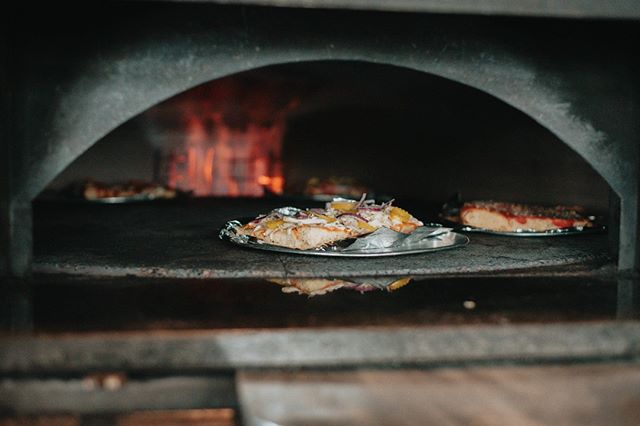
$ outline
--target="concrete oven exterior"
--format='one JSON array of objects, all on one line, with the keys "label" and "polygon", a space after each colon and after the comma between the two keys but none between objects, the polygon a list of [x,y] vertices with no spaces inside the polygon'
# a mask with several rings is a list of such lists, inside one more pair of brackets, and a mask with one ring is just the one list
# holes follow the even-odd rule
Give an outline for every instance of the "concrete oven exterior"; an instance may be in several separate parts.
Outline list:
[{"label": "concrete oven exterior", "polygon": [[288,8],[175,3],[115,3],[90,12],[61,5],[54,10],[18,11],[5,28],[0,48],[2,100],[0,158],[1,273],[6,276],[19,277],[29,276],[32,259],[32,227],[31,202],[44,187],[77,157],[117,126],[157,103],[203,82],[262,66],[302,61],[345,60],[387,64],[437,75],[482,90],[530,116],[583,157],[610,185],[612,192],[613,239],[620,273],[636,272],[639,266],[638,223],[640,108],[637,49],[640,13],[632,2],[615,2],[607,8],[594,1],[562,6],[524,7],[525,2],[489,2],[490,7],[426,1],[380,2],[304,2],[230,2],[284,5]]}]

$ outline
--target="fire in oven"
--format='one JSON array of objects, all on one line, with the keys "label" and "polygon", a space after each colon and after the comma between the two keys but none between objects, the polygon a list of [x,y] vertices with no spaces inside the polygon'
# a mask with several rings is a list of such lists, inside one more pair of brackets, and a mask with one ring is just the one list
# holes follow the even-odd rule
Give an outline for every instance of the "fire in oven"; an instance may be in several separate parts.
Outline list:
[{"label": "fire in oven", "polygon": [[[2,331],[0,349],[0,421],[127,424],[170,423],[201,424],[396,423],[469,422],[490,417],[558,424],[586,412],[598,424],[600,406],[610,407],[620,425],[638,413],[614,408],[638,399],[638,292],[638,61],[633,53],[638,14],[624,4],[602,9],[583,4],[575,10],[559,7],[440,10],[430,2],[364,5],[292,2],[252,5],[125,2],[98,8],[96,21],[72,18],[67,6],[28,18],[23,10],[4,33],[2,70],[3,108],[1,211]],[[568,394],[556,413],[538,408]],[[535,402],[509,390],[515,385],[539,396]]]}]

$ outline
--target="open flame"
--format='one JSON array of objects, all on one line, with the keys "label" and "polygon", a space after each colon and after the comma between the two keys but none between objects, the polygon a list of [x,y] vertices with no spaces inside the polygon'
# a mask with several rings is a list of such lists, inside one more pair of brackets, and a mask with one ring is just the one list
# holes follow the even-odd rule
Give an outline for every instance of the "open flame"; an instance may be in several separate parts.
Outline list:
[{"label": "open flame", "polygon": [[269,189],[272,192],[276,194],[282,194],[284,189],[284,178],[281,176],[275,176],[271,177],[262,175],[258,177],[258,183],[264,187]]},{"label": "open flame", "polygon": [[168,167],[168,185],[184,191],[192,191],[195,196],[262,196],[268,193],[283,194],[284,184],[280,157],[281,145],[281,130],[252,125],[243,130],[231,129],[222,122],[218,122],[211,134],[204,133],[202,124],[197,117],[191,117],[184,142],[172,150]]},{"label": "open flame", "polygon": [[160,148],[162,162],[158,169],[158,178],[169,186],[199,196],[258,197],[270,194],[282,194],[285,186],[281,157],[283,137],[287,113],[300,102],[274,81],[253,79],[249,77],[232,76],[193,89],[159,106],[151,116],[149,137]]},{"label": "open flame", "polygon": [[196,196],[244,196],[259,197],[268,194],[283,194],[285,181],[282,170],[281,153],[286,111],[293,106],[295,102],[269,104],[269,95],[257,89],[249,94],[237,95],[238,89],[236,82],[223,90],[213,91],[213,96],[203,104],[196,99],[190,99],[198,107],[190,106],[181,108],[185,115],[183,136],[172,144],[167,155],[165,168],[166,182],[169,186],[185,191],[190,191]]}]

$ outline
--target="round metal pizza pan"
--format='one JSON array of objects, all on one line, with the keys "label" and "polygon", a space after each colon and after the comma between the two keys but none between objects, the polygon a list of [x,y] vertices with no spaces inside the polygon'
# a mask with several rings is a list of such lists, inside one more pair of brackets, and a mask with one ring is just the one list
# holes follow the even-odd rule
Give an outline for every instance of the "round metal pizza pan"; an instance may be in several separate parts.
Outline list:
[{"label": "round metal pizza pan", "polygon": [[319,256],[359,258],[368,257],[375,257],[396,256],[425,253],[446,250],[465,246],[469,243],[469,239],[466,235],[455,232],[452,232],[423,240],[419,243],[405,248],[393,248],[375,249],[342,251],[338,248],[300,250],[263,243],[256,240],[243,238],[231,232],[223,232],[233,227],[232,223],[236,221],[229,221],[222,229],[219,235],[221,239],[241,247],[279,253]]},{"label": "round metal pizza pan", "polygon": [[156,199],[145,195],[133,195],[131,196],[121,196],[109,197],[95,198],[89,199],[85,198],[84,201],[89,203],[108,204],[138,203],[140,202],[153,200]]},{"label": "round metal pizza pan", "polygon": [[576,235],[599,233],[604,232],[607,228],[603,225],[598,225],[598,226],[579,228],[568,228],[558,229],[540,232],[532,231],[509,232],[505,231],[496,231],[468,226],[464,226],[455,228],[456,231],[478,233],[501,236],[518,237],[552,237]]}]

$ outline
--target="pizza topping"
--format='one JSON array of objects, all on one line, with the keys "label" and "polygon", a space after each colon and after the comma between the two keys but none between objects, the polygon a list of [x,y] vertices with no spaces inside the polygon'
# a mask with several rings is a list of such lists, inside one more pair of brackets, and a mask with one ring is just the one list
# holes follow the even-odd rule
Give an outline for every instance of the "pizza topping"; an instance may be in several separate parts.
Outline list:
[{"label": "pizza topping", "polygon": [[330,202],[327,206],[327,210],[335,210],[341,212],[352,212],[357,211],[357,204],[355,201],[338,199],[338,200]]},{"label": "pizza topping", "polygon": [[341,218],[347,216],[349,216],[357,218],[359,220],[366,222],[368,222],[368,220],[356,213],[342,213],[337,216],[337,218]]},{"label": "pizza topping", "polygon": [[406,211],[400,208],[396,207],[391,207],[390,214],[391,219],[396,219],[402,222],[407,221],[410,219],[411,215]]},{"label": "pizza topping", "polygon": [[327,223],[331,223],[336,221],[336,218],[333,218],[325,214],[314,211],[311,211],[311,214],[323,220]]},{"label": "pizza topping", "polygon": [[269,216],[265,215],[261,215],[249,223],[249,225],[255,225],[261,222],[267,218]]},{"label": "pizza topping", "polygon": [[405,286],[413,279],[410,277],[405,277],[407,278],[402,278],[395,281],[388,285],[387,288],[389,291],[393,291]]},{"label": "pizza topping", "polygon": [[340,222],[345,225],[351,227],[355,227],[367,233],[374,232],[377,228],[368,224],[368,220],[364,218],[358,214],[354,213],[343,213],[337,217]]},{"label": "pizza topping", "polygon": [[373,226],[372,226],[365,222],[359,221],[358,223],[357,221],[357,226],[363,230],[368,233],[373,232],[377,229]]},{"label": "pizza topping", "polygon": [[282,219],[286,222],[304,224],[320,224],[327,223],[327,220],[324,219],[319,217],[314,217],[308,216],[306,217],[297,218],[293,217],[285,217]]},{"label": "pizza topping", "polygon": [[265,216],[261,216],[239,229],[241,233],[252,236],[261,241],[293,248],[316,248],[343,239],[367,235],[383,227],[389,228],[401,233],[409,233],[424,224],[402,209],[392,206],[390,201],[377,206],[374,200],[366,200],[366,193],[359,201],[340,199],[336,199],[326,204],[326,209],[318,208],[303,210],[292,207],[277,208]]},{"label": "pizza topping", "polygon": [[282,219],[273,219],[264,223],[264,227],[265,226],[269,229],[275,229],[284,224],[284,220]]}]

